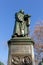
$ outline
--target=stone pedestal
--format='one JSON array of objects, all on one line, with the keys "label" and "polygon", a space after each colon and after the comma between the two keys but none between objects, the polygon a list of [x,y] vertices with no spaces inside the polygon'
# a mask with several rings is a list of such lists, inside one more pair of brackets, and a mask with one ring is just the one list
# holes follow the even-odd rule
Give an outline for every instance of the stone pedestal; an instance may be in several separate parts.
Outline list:
[{"label": "stone pedestal", "polygon": [[34,48],[33,47],[34,43],[31,39],[30,37],[15,37],[11,39],[8,41],[9,52],[8,59],[8,65],[35,65],[34,58]]}]

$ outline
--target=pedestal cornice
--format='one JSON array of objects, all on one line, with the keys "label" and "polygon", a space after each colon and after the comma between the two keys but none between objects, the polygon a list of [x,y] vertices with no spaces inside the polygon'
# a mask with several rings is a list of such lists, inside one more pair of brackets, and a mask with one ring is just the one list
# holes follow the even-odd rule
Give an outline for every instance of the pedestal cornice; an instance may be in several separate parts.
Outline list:
[{"label": "pedestal cornice", "polygon": [[[9,44],[20,45],[18,44],[22,45],[26,45],[33,44],[34,46],[34,41],[29,37],[13,37],[15,38],[11,38],[8,42],[8,46]],[[17,43],[19,42],[28,42],[26,43]],[[16,42],[16,43],[15,44],[15,42]]]}]

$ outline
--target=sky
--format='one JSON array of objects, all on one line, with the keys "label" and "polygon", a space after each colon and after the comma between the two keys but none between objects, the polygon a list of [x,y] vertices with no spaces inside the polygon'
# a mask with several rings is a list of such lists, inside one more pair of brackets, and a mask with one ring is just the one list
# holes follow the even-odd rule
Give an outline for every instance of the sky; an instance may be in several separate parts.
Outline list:
[{"label": "sky", "polygon": [[0,0],[0,61],[1,61],[6,65],[7,65],[8,57],[8,47],[7,43],[8,41],[11,37],[12,36],[14,27],[15,20],[14,16],[15,18],[15,13],[19,11],[21,9],[23,9],[26,14],[30,14],[31,16],[31,22],[30,29],[32,33],[32,29],[33,30],[36,23],[38,21],[42,20],[43,22],[43,0]]}]

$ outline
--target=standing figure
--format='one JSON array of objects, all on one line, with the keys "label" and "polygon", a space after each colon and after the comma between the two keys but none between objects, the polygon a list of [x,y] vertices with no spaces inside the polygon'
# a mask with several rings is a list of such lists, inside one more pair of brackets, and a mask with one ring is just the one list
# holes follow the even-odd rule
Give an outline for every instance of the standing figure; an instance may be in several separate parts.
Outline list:
[{"label": "standing figure", "polygon": [[14,31],[14,35],[17,36],[22,36],[23,35],[22,32],[24,32],[20,29],[22,29],[22,25],[24,16],[24,12],[25,11],[21,10],[15,14],[15,20],[16,18],[15,22],[15,26],[14,29],[15,27]]},{"label": "standing figure", "polygon": [[14,36],[21,37],[28,36],[28,28],[30,24],[29,18],[31,17],[27,14],[25,15],[23,10],[21,10],[15,14],[15,25],[14,29],[15,27],[14,32]]}]

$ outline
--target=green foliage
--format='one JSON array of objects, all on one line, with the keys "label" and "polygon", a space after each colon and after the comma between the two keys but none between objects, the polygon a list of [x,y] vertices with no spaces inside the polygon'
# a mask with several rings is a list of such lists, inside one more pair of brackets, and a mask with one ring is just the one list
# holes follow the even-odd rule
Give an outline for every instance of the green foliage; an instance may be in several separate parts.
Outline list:
[{"label": "green foliage", "polygon": [[0,65],[4,65],[4,63],[0,61]]}]

